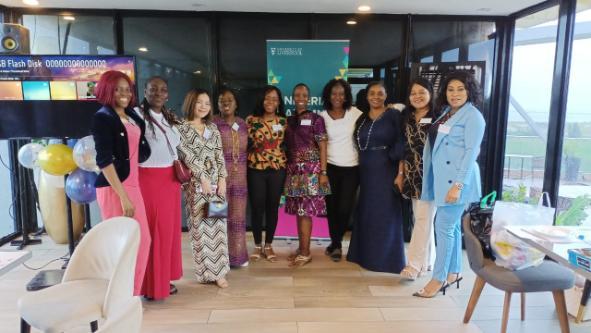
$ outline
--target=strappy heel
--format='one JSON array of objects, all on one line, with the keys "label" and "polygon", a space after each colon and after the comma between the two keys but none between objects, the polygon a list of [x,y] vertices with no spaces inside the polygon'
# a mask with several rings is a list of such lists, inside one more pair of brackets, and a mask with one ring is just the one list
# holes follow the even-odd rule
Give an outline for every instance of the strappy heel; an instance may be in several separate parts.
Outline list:
[{"label": "strappy heel", "polygon": [[448,281],[448,284],[451,285],[456,284],[456,288],[459,289],[460,287],[460,282],[463,278],[463,276],[459,273],[453,273],[451,274],[455,274],[455,279],[452,281]]},{"label": "strappy heel", "polygon": [[306,256],[299,254],[294,258],[294,259],[291,263],[290,261],[289,267],[301,267],[307,264],[312,261],[312,255]]},{"label": "strappy heel", "polygon": [[415,269],[411,266],[407,266],[400,272],[400,276],[407,280],[413,281],[417,279],[417,278],[421,276],[421,271],[419,271]]},{"label": "strappy heel", "polygon": [[449,286],[449,283],[446,281],[444,281],[441,287],[431,294],[427,294],[424,288],[419,290],[418,292],[413,293],[413,296],[417,297],[426,298],[432,298],[436,296],[439,292],[442,292],[444,296],[446,294],[446,290]]},{"label": "strappy heel", "polygon": [[275,254],[273,249],[271,245],[265,245],[263,251],[263,253],[266,259],[271,262],[276,262],[277,260],[277,255]]},{"label": "strappy heel", "polygon": [[255,245],[254,250],[254,252],[250,255],[250,259],[256,262],[257,261],[258,261],[262,258],[264,254],[262,246],[258,245]]}]

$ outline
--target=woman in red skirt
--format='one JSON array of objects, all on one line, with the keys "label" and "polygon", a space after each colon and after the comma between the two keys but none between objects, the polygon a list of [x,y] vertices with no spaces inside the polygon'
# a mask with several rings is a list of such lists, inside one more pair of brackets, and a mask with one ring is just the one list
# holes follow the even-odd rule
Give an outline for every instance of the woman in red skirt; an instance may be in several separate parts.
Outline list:
[{"label": "woman in red skirt", "polygon": [[180,142],[180,135],[175,126],[178,122],[175,116],[165,105],[168,99],[168,84],[162,77],[151,77],[145,85],[143,101],[137,111],[146,123],[146,137],[152,152],[149,159],[140,164],[139,172],[140,186],[144,200],[150,233],[152,241],[142,291],[143,295],[149,300],[161,300],[177,292],[176,287],[169,282],[182,278],[181,231],[181,187],[175,176],[173,162],[177,157],[176,148]]}]

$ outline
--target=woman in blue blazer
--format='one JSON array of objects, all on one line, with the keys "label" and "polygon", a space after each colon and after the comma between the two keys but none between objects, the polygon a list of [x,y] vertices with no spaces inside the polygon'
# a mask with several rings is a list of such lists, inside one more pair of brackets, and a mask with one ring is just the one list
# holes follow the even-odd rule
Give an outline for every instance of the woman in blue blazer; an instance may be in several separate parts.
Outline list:
[{"label": "woman in blue blazer", "polygon": [[466,72],[453,72],[448,75],[441,86],[438,99],[443,114],[434,123],[429,132],[429,136],[423,152],[423,180],[421,200],[434,201],[437,208],[435,231],[437,241],[436,258],[432,280],[413,296],[433,298],[439,291],[444,291],[451,284],[455,283],[459,286],[462,259],[460,222],[465,206],[480,199],[481,193],[480,173],[477,161],[485,128],[485,122],[481,113],[474,105],[479,103],[481,97],[479,87],[472,75]]}]

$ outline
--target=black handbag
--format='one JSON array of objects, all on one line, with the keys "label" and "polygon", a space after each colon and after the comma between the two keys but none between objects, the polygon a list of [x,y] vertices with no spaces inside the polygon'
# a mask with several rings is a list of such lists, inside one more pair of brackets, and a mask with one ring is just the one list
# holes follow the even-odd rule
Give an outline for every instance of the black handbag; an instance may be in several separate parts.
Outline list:
[{"label": "black handbag", "polygon": [[205,205],[205,215],[207,218],[222,219],[227,218],[228,212],[228,205],[227,201],[218,200],[214,200],[209,202]]},{"label": "black handbag", "polygon": [[468,214],[470,215],[470,227],[472,232],[478,239],[482,248],[484,257],[494,260],[496,260],[491,247],[490,241],[492,226],[492,217],[495,198],[496,200],[496,191],[494,191],[482,198],[481,202],[476,202],[471,204],[468,210]]}]

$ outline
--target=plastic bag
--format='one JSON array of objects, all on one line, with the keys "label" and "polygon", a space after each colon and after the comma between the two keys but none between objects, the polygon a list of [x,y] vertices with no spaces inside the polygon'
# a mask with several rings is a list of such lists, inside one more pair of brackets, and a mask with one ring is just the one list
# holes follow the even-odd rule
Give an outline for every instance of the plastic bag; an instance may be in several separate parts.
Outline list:
[{"label": "plastic bag", "polygon": [[496,258],[495,263],[500,266],[513,270],[518,270],[539,265],[541,264],[545,256],[542,252],[537,250],[508,232],[504,227],[517,225],[528,226],[539,225],[550,226],[553,224],[555,212],[554,208],[542,205],[545,197],[549,206],[550,202],[548,193],[543,193],[537,206],[524,203],[497,201],[493,211],[493,222],[491,234],[491,247]]},{"label": "plastic bag", "polygon": [[487,195],[479,202],[472,203],[469,207],[467,212],[470,216],[470,228],[472,232],[478,239],[482,248],[484,257],[494,261],[495,259],[490,242],[492,227],[492,218],[494,203],[496,199],[496,190]]}]

